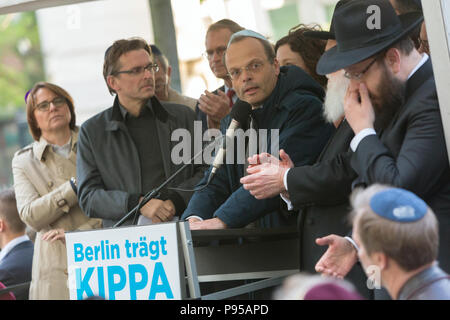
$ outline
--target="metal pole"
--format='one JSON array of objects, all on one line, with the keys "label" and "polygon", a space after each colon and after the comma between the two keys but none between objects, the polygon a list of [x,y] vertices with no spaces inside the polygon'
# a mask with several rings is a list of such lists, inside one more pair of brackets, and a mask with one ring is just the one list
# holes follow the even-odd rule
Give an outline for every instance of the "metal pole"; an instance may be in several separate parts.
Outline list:
[{"label": "metal pole", "polygon": [[155,43],[166,56],[167,57],[172,68],[171,85],[177,91],[181,92],[181,85],[177,49],[176,36],[171,4],[171,0],[149,0],[154,38]]}]

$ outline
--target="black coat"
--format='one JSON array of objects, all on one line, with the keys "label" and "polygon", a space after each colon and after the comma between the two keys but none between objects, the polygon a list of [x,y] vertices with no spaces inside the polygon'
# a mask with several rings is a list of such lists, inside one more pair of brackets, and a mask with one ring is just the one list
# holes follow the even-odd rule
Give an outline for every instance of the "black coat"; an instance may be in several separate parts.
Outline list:
[{"label": "black coat", "polygon": [[[315,243],[315,239],[332,234],[341,235],[346,235],[350,233],[352,227],[347,218],[350,206],[349,197],[353,180],[358,176],[350,165],[350,159],[352,155],[349,144],[355,135],[345,119],[339,126],[314,165],[297,167],[291,169],[288,174],[287,181],[290,199],[295,209],[300,209],[298,223],[300,246],[300,271],[311,273],[315,273],[315,266],[328,247],[324,246],[319,246]],[[366,277],[361,267],[357,264],[347,276],[347,280],[351,281],[362,295],[369,299],[370,294],[366,286]]]},{"label": "black coat", "polygon": [[440,245],[438,258],[441,268],[450,273],[450,170],[448,156],[431,62],[429,59],[407,82],[405,103],[395,116],[387,128],[376,135],[368,136],[361,141],[351,161],[352,166],[358,174],[357,184],[369,185],[375,183],[383,183],[410,190],[423,199],[433,210],[439,222]]},{"label": "black coat", "polygon": [[[112,107],[94,116],[83,123],[80,130],[78,143],[77,162],[78,197],[80,207],[88,216],[103,219],[103,227],[109,227],[120,220],[130,210],[129,199],[135,197],[136,199],[150,190],[142,190],[140,162],[137,149],[125,124],[119,108],[118,99],[116,98]],[[171,158],[172,149],[182,142],[172,141],[172,132],[177,129],[182,128],[189,130],[191,138],[191,155],[195,155],[194,127],[195,113],[188,107],[181,105],[163,102],[159,102],[154,96],[151,101],[156,121],[157,137],[149,137],[148,143],[159,140],[164,168],[164,173],[166,180],[183,165],[174,163]],[[195,162],[186,168],[175,178],[170,186],[192,189],[202,177],[205,166]],[[178,193],[185,205],[189,202],[192,192],[184,192],[172,191]],[[129,225],[133,219],[129,219],[124,223]],[[182,209],[177,214],[181,214]]]}]

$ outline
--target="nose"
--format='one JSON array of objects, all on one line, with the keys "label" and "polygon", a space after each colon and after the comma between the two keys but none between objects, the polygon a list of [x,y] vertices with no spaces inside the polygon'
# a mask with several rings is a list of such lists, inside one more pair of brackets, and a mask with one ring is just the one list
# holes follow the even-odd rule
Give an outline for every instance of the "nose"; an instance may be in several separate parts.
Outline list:
[{"label": "nose", "polygon": [[243,68],[241,72],[241,77],[242,81],[247,82],[251,80],[252,80],[252,73],[247,70],[249,69]]},{"label": "nose", "polygon": [[53,101],[49,103],[49,111],[52,111],[57,109],[57,107],[56,107],[54,102]]},{"label": "nose", "polygon": [[147,78],[153,77],[153,72],[151,68],[146,68],[148,69],[144,69],[144,77]]}]

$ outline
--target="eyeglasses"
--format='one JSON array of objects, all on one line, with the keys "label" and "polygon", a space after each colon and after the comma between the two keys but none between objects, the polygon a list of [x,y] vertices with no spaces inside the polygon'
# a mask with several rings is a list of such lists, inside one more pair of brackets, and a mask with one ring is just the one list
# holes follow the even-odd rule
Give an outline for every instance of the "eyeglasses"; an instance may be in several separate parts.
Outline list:
[{"label": "eyeglasses", "polygon": [[127,70],[112,72],[111,75],[115,75],[124,73],[127,74],[134,75],[138,75],[142,74],[145,70],[157,72],[159,71],[159,67],[158,64],[150,63],[146,66],[140,66]]},{"label": "eyeglasses", "polygon": [[36,108],[37,109],[40,111],[45,112],[49,110],[50,106],[50,104],[52,104],[57,108],[59,108],[65,105],[66,103],[66,99],[62,97],[57,97],[50,101],[51,102],[45,101],[37,105]]},{"label": "eyeglasses", "polygon": [[228,75],[229,75],[231,79],[236,80],[241,76],[242,72],[244,69],[249,73],[254,74],[259,72],[263,66],[263,63],[261,62],[253,62],[251,63],[245,67],[237,68],[230,69]]},{"label": "eyeglasses", "polygon": [[209,60],[211,60],[213,57],[215,52],[219,57],[222,57],[224,54],[227,48],[224,46],[220,46],[222,47],[219,47],[214,50],[209,50],[203,53],[202,56]]},{"label": "eyeglasses", "polygon": [[353,79],[357,80],[361,79],[361,78],[370,68],[375,62],[376,60],[377,62],[378,57],[375,57],[367,67],[362,71],[358,73],[353,73],[346,71],[345,70],[344,76],[349,79]]}]

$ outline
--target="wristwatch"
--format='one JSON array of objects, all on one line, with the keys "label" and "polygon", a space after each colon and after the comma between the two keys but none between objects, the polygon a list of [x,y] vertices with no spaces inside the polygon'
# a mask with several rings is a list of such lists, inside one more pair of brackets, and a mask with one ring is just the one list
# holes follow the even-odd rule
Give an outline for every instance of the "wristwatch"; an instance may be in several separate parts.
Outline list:
[{"label": "wristwatch", "polygon": [[77,193],[77,182],[75,177],[71,177],[70,179],[70,183],[72,188],[76,195]]}]

